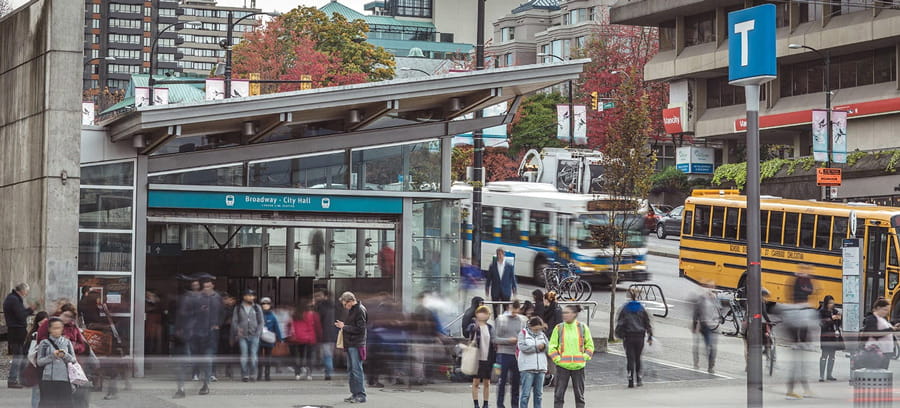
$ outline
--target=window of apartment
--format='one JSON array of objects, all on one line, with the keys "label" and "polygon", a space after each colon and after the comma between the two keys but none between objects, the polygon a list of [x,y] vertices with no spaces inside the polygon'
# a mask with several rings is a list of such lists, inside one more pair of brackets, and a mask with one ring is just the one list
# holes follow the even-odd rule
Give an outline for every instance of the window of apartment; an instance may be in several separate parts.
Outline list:
[{"label": "window of apartment", "polygon": [[592,21],[597,21],[597,7],[590,7],[589,9],[588,7],[589,20]]},{"label": "window of apartment", "polygon": [[109,79],[107,81],[107,86],[111,89],[124,89],[128,87],[128,85],[129,81],[125,80]]},{"label": "window of apartment", "polygon": [[676,42],[676,26],[675,20],[670,20],[659,23],[659,47],[660,51],[669,50],[674,50]]},{"label": "window of apartment", "polygon": [[515,39],[515,27],[503,27],[505,28],[501,28],[501,42],[505,42],[514,41]]},{"label": "window of apartment", "polygon": [[92,59],[97,58],[99,58],[99,49],[92,49],[91,52],[91,57]]},{"label": "window of apartment", "polygon": [[191,8],[182,8],[183,12],[183,14],[187,16],[191,16],[195,15],[195,10]]},{"label": "window of apartment", "polygon": [[140,72],[140,65],[110,64],[107,65],[109,73],[118,73],[135,74]]},{"label": "window of apartment", "polygon": [[822,5],[820,4],[807,3],[803,2],[798,2],[799,12],[799,22],[802,23],[810,22],[818,20],[822,15]]},{"label": "window of apartment", "polygon": [[94,44],[99,44],[100,36],[97,34],[91,34],[91,43]]},{"label": "window of apartment", "polygon": [[129,44],[141,44],[141,35],[135,35],[119,34],[110,33],[108,36],[108,43]]},{"label": "window of apartment", "polygon": [[98,3],[96,3],[91,5],[91,9],[93,14],[99,14],[100,12],[100,4]]},{"label": "window of apartment", "polygon": [[515,65],[515,61],[514,54],[510,53],[504,55],[504,66],[513,66]]},{"label": "window of apartment", "polygon": [[151,23],[149,22],[144,22],[143,25],[143,31],[147,32],[151,32]]},{"label": "window of apartment", "polygon": [[161,38],[157,40],[158,47],[162,47],[171,48],[175,47],[175,39],[173,38]]},{"label": "window of apartment", "polygon": [[685,17],[684,21],[685,25],[685,46],[692,46],[711,42],[715,41],[715,11],[711,11],[704,13]]},{"label": "window of apartment", "polygon": [[141,20],[124,19],[110,18],[109,21],[109,26],[115,28],[120,28],[139,29],[141,26]]},{"label": "window of apartment", "polygon": [[100,27],[100,22],[98,19],[95,19],[91,20],[91,27],[95,29],[99,29]]},{"label": "window of apartment", "polygon": [[159,16],[162,17],[175,17],[176,15],[176,9],[170,8],[160,8],[159,11]]},{"label": "window of apartment", "polygon": [[135,4],[130,4],[110,3],[109,7],[110,13],[122,13],[141,14],[141,5]]},{"label": "window of apartment", "polygon": [[580,37],[576,37],[575,40],[576,48],[581,49],[582,49],[586,46],[587,42],[587,38],[586,36],[582,36]]},{"label": "window of apartment", "polygon": [[142,54],[140,50],[133,50],[115,49],[111,48],[109,51],[109,56],[115,57],[117,59],[140,59]]},{"label": "window of apartment", "polygon": [[387,0],[385,3],[385,7],[393,16],[431,18],[432,16],[432,0]]},{"label": "window of apartment", "polygon": [[157,55],[157,60],[160,62],[171,62],[175,61],[175,56],[174,54],[166,53],[160,53],[158,54]]}]

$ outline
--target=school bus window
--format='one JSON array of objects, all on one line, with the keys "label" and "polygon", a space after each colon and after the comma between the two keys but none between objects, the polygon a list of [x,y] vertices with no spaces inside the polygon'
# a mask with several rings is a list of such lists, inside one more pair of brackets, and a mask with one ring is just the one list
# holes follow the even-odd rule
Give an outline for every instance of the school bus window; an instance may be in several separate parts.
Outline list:
[{"label": "school bus window", "polygon": [[819,215],[816,222],[815,241],[815,248],[829,250],[829,240],[831,236],[832,216]]},{"label": "school bus window", "polygon": [[766,242],[769,231],[768,227],[769,223],[770,211],[760,211],[760,238],[761,242]]},{"label": "school bus window", "polygon": [[724,208],[716,206],[712,208],[712,215],[711,219],[712,227],[710,234],[711,237],[715,237],[719,238],[723,237],[724,217]]},{"label": "school bus window", "polygon": [[784,231],[784,236],[782,241],[782,245],[789,246],[797,246],[798,240],[798,236],[799,214],[795,213],[791,213],[785,212]]},{"label": "school bus window", "polygon": [[774,211],[770,213],[769,228],[767,243],[780,245],[782,242],[783,222],[784,212]]},{"label": "school bus window", "polygon": [[846,217],[834,217],[834,221],[832,230],[831,235],[831,250],[834,252],[840,252],[843,244],[843,239],[847,238],[848,218]]},{"label": "school bus window", "polygon": [[816,225],[815,219],[815,215],[811,214],[802,214],[800,221],[800,232],[799,230],[800,237],[799,246],[805,248],[813,248],[814,233],[815,233],[814,229]]},{"label": "school bus window", "polygon": [[744,209],[740,209],[739,214],[738,233],[737,237],[738,241],[745,241],[746,237],[747,211]]},{"label": "school bus window", "polygon": [[683,236],[691,236],[691,229],[693,221],[693,211],[685,211],[683,216],[682,233]]},{"label": "school bus window", "polygon": [[693,236],[709,236],[710,218],[710,206],[695,206],[695,213],[693,223]]},{"label": "school bus window", "polygon": [[897,286],[900,281],[900,273],[894,272],[889,272],[888,275],[888,286],[889,290],[893,291]]},{"label": "school bus window", "polygon": [[531,211],[530,215],[529,242],[532,245],[540,247],[549,247],[550,223],[550,217],[547,212],[535,211]]},{"label": "school bus window", "polygon": [[484,206],[482,209],[482,236],[488,241],[494,241],[494,207]]},{"label": "school bus window", "polygon": [[725,239],[737,239],[738,219],[738,208],[726,208],[725,227]]},{"label": "school bus window", "polygon": [[501,241],[508,243],[520,243],[520,228],[519,223],[521,216],[521,210],[507,209],[503,209],[502,213],[501,228]]},{"label": "school bus window", "polygon": [[897,245],[896,238],[888,235],[888,240],[893,244],[889,244],[890,248],[889,257],[889,265],[894,266],[900,266],[900,263],[898,263],[898,250]]}]

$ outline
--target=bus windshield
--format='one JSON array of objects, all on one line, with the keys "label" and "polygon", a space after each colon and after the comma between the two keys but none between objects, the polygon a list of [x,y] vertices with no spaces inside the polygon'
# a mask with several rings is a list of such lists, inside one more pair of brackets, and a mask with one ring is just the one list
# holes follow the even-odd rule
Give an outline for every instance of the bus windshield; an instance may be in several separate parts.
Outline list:
[{"label": "bus windshield", "polygon": [[892,224],[898,234],[900,234],[900,215],[895,215],[892,219]]},{"label": "bus windshield", "polygon": [[636,214],[616,214],[614,222],[610,225],[610,216],[606,214],[579,215],[577,221],[573,221],[573,229],[576,233],[578,247],[582,249],[603,249],[612,247],[616,235],[616,230],[624,229],[626,232],[623,237],[624,241],[624,247],[629,248],[644,247],[645,235],[643,230],[644,216]]}]

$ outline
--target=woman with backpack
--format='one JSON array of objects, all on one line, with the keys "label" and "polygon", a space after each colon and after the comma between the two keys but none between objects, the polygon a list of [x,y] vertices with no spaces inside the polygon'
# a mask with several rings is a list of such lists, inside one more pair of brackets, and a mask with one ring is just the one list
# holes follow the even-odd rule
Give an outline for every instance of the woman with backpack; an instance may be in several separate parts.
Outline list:
[{"label": "woman with backpack", "polygon": [[311,371],[311,367],[313,360],[313,352],[318,340],[322,335],[322,328],[318,313],[314,310],[314,306],[303,300],[295,312],[291,325],[290,331],[291,335],[289,340],[291,352],[295,360],[295,379],[299,381],[305,377],[306,380],[312,380]]},{"label": "woman with backpack", "polygon": [[37,365],[42,368],[39,408],[68,408],[73,405],[72,394],[73,394],[68,371],[68,364],[75,362],[75,350],[72,344],[63,334],[65,325],[60,318],[54,317],[49,319],[48,328],[48,338],[41,341],[38,347],[37,358]]},{"label": "woman with backpack", "polygon": [[628,387],[633,388],[636,382],[637,387],[642,386],[641,369],[641,356],[646,338],[646,343],[652,345],[653,339],[649,315],[643,305],[635,299],[637,295],[637,290],[629,288],[628,295],[631,300],[624,305],[619,313],[615,330],[616,336],[623,340],[627,359]]},{"label": "woman with backpack", "polygon": [[521,330],[517,339],[517,361],[521,380],[519,408],[528,408],[529,400],[533,393],[533,407],[538,408],[542,407],[542,391],[544,379],[547,369],[547,360],[546,355],[549,342],[544,332],[544,323],[540,317],[532,317],[527,323],[527,327]]}]

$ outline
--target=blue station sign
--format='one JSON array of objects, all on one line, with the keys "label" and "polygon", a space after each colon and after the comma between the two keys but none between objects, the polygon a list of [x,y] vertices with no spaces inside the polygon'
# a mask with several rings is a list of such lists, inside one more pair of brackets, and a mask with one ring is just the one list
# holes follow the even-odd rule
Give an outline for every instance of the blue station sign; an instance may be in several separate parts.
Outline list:
[{"label": "blue station sign", "polygon": [[728,14],[729,67],[729,83],[733,85],[758,85],[775,78],[777,74],[776,49],[776,7],[772,4],[762,5],[732,12]]},{"label": "blue station sign", "polygon": [[222,192],[154,190],[148,193],[148,208],[157,208],[220,210],[281,211],[311,212],[402,214],[402,198],[392,197],[373,197],[293,194],[265,194]]}]

